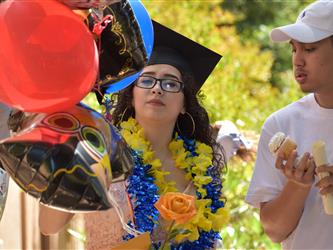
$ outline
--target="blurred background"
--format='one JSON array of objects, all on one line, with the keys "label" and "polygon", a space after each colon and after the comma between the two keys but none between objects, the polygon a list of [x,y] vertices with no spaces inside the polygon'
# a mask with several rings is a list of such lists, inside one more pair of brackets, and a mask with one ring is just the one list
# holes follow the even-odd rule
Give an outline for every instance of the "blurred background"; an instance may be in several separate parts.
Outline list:
[{"label": "blurred background", "polygon": [[[247,205],[244,201],[254,165],[255,157],[255,150],[262,124],[270,113],[303,96],[294,81],[291,69],[291,49],[289,44],[276,45],[271,43],[269,36],[271,28],[295,21],[300,10],[311,1],[256,0],[143,0],[144,5],[153,19],[222,54],[223,58],[208,80],[203,88],[203,104],[209,112],[211,123],[221,120],[231,120],[245,136],[254,145],[249,157],[233,157],[228,163],[224,184],[224,193],[227,198],[227,204],[231,212],[230,223],[221,233],[225,249],[280,249],[279,244],[273,244],[265,235],[259,221],[258,210]],[[83,249],[84,235],[82,220],[79,214],[60,234],[50,237],[44,237],[39,234],[36,211],[38,207],[35,200],[19,191],[16,184],[11,182],[7,205],[0,226],[0,249]],[[99,110],[94,94],[89,94],[84,101],[89,105]]]}]

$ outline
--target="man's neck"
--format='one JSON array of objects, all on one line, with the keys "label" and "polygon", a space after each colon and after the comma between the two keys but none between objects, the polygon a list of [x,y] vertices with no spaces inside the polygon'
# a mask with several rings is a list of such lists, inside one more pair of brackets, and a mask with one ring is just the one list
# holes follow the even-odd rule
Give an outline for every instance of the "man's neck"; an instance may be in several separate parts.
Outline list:
[{"label": "man's neck", "polygon": [[328,94],[324,94],[314,93],[315,98],[317,103],[323,108],[329,109],[333,109],[333,96]]}]

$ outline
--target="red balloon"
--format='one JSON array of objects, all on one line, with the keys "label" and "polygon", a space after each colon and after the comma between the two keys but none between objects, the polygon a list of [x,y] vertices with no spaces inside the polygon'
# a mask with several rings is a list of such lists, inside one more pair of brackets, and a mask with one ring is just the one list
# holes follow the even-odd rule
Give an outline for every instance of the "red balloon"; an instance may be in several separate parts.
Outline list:
[{"label": "red balloon", "polygon": [[80,18],[67,7],[54,0],[31,0],[27,1],[17,0],[7,0],[0,4],[0,101],[24,111],[49,113],[64,110],[75,105],[93,88],[98,72],[98,52],[92,34]]}]

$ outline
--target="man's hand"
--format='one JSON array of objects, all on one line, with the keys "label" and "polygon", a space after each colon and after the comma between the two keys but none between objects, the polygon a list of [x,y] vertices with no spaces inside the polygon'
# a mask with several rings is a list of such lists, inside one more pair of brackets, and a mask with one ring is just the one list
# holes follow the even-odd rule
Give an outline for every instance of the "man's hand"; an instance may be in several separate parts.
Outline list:
[{"label": "man's hand", "polygon": [[322,173],[327,173],[327,175],[317,182],[315,186],[319,188],[320,194],[322,195],[330,193],[333,193],[333,165],[322,165],[318,167],[317,167],[316,171],[319,176]]},{"label": "man's hand", "polygon": [[[313,158],[308,152],[304,153],[300,160],[296,162],[297,153],[294,149],[287,160],[284,154],[278,154],[275,165],[277,169],[279,169],[286,178],[300,186],[305,187],[309,187],[313,184],[314,180],[315,170],[315,166]],[[333,184],[333,178],[331,183]],[[333,185],[332,189],[333,192]]]}]

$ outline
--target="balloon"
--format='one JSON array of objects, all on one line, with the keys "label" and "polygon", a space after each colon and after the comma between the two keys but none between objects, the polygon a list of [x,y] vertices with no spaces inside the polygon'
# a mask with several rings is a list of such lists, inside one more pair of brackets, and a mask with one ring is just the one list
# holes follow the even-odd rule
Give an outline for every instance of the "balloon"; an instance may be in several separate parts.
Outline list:
[{"label": "balloon", "polygon": [[65,4],[69,7],[75,9],[81,9],[98,8],[103,8],[108,5],[114,3],[121,1],[122,0],[57,0]]},{"label": "balloon", "polygon": [[91,32],[77,15],[66,6],[54,0],[31,0],[27,1],[17,0],[6,0],[0,4],[0,101],[24,111],[31,112],[41,112],[50,113],[71,107],[78,103],[93,87],[98,71],[98,52]]},{"label": "balloon", "polygon": [[[140,31],[144,44],[148,58],[150,58],[152,52],[153,46],[154,35],[152,23],[148,13],[141,2],[136,0],[129,0],[129,2],[134,13],[135,19],[137,20]],[[141,72],[140,70],[139,72],[125,78],[107,87],[105,91],[107,93],[114,93],[124,88],[125,88],[135,81],[139,76]]]},{"label": "balloon", "polygon": [[152,22],[147,11],[144,7],[141,1],[133,0],[129,0],[129,2],[132,8],[140,29],[141,30],[141,34],[143,38],[144,43],[147,53],[148,57],[150,57],[152,52],[153,48],[154,35]]},{"label": "balloon", "polygon": [[[103,90],[108,89],[108,92],[115,92],[126,87],[136,79],[140,70],[147,64],[152,49],[153,39],[153,29],[152,22],[147,12],[141,2],[136,0],[126,0],[118,3],[111,4],[104,9],[102,15],[105,19],[109,14],[114,19],[105,28],[101,34],[100,46],[100,79],[97,83]],[[89,23],[91,29],[99,24],[98,10],[93,10],[91,15],[88,16]]]},{"label": "balloon", "polygon": [[108,190],[114,182],[124,181],[131,172],[133,162],[129,148],[115,128],[106,121],[102,115],[91,109],[81,106],[75,106],[63,112],[57,112],[52,114],[24,113],[20,111],[12,114],[8,122],[12,131],[16,131],[13,136],[2,141],[0,145],[0,160],[3,166],[16,183],[27,193],[39,199],[41,203],[58,209],[69,211],[83,211],[104,210],[113,206]]},{"label": "balloon", "polygon": [[119,81],[114,84],[109,85],[103,92],[107,94],[109,94],[114,93],[120,91],[120,90],[125,88],[134,82],[140,75],[141,72],[142,71],[138,72],[133,75],[131,75]]}]

